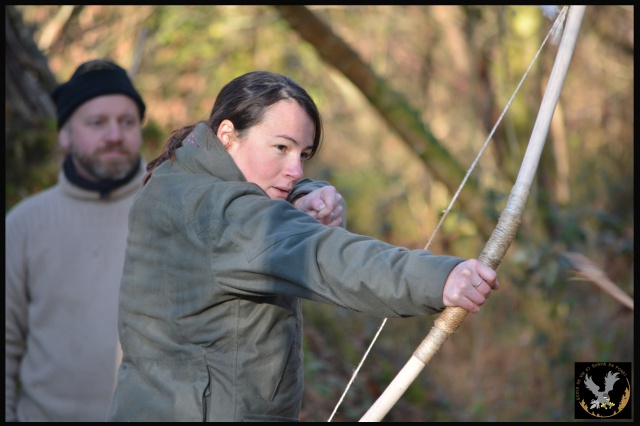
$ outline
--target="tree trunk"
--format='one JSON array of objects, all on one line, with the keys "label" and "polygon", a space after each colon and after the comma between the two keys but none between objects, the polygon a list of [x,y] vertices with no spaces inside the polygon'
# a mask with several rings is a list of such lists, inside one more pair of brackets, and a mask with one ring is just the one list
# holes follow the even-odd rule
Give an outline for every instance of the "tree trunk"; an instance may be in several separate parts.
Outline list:
[{"label": "tree trunk", "polygon": [[25,123],[32,123],[40,118],[52,118],[55,114],[55,109],[50,94],[56,84],[56,80],[48,65],[47,59],[38,48],[34,41],[31,30],[25,26],[20,11],[14,6],[5,6],[5,25],[6,39],[5,62],[5,80],[7,113],[9,117]]},{"label": "tree trunk", "polygon": [[5,170],[5,209],[8,210],[13,204],[38,188],[30,187],[34,180],[29,176],[38,173],[38,167],[48,160],[57,145],[57,136],[55,130],[55,107],[50,94],[56,84],[56,79],[49,67],[47,59],[34,42],[32,31],[24,24],[20,11],[13,5],[5,6],[5,32],[6,36],[5,65],[5,161],[12,166]]}]

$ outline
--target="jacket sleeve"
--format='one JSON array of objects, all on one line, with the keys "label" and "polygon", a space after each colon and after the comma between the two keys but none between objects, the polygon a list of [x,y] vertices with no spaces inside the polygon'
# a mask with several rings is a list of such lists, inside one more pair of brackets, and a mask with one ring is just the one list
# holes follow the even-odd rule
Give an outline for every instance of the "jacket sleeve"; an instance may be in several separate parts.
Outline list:
[{"label": "jacket sleeve", "polygon": [[218,282],[236,294],[263,296],[275,293],[337,305],[345,308],[380,317],[398,317],[435,314],[443,309],[442,290],[451,270],[464,259],[458,257],[437,255],[425,250],[411,250],[389,244],[367,236],[355,234],[341,228],[328,228],[283,202],[248,197],[234,206],[232,215],[243,220],[227,222],[224,234],[245,256],[240,256],[228,245],[216,252],[216,260],[226,267],[216,270]]},{"label": "jacket sleeve", "polygon": [[6,236],[5,241],[5,421],[16,421],[16,405],[20,363],[26,347],[28,300],[25,248],[25,240],[21,236],[25,224],[17,212],[13,211],[6,216],[5,223]]},{"label": "jacket sleeve", "polygon": [[290,203],[300,196],[303,196],[315,190],[323,187],[329,185],[329,183],[324,181],[315,181],[309,178],[304,178],[297,182],[292,191],[287,199]]}]

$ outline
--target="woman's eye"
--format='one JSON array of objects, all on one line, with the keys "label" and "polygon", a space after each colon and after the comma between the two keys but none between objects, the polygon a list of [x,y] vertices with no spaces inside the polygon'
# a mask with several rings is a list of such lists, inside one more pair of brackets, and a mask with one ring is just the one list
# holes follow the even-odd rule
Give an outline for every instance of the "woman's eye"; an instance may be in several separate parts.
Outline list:
[{"label": "woman's eye", "polygon": [[308,152],[303,152],[301,155],[301,157],[303,161],[309,159],[311,156],[312,155]]},{"label": "woman's eye", "polygon": [[278,149],[278,150],[283,152],[287,150],[287,147],[284,145],[276,145],[276,149]]}]

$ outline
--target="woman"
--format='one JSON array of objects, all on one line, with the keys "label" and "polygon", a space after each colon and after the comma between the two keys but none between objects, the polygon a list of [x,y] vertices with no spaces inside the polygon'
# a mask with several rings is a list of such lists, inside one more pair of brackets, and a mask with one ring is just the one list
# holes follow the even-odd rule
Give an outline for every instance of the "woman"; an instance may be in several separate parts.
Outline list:
[{"label": "woman", "polygon": [[[314,103],[305,90],[287,77],[267,72],[252,72],[234,79],[220,91],[208,121],[183,128],[171,136],[162,155],[151,163],[148,178],[132,207],[124,273],[121,284],[119,330],[124,354],[108,421],[296,421],[299,416],[303,389],[301,297],[381,317],[398,317],[434,314],[451,305],[476,313],[492,289],[498,289],[495,271],[478,261],[435,255],[423,250],[408,250],[338,228],[343,210],[334,188],[303,180],[303,164],[317,152],[321,139],[321,118]],[[301,188],[315,185],[320,186],[306,196]]]}]

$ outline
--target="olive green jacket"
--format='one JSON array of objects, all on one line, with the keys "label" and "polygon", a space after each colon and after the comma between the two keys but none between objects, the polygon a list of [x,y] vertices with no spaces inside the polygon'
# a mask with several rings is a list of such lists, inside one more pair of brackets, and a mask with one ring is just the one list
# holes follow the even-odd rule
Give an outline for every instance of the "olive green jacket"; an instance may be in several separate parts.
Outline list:
[{"label": "olive green jacket", "polygon": [[[119,328],[123,357],[108,421],[298,421],[303,389],[302,323],[300,298],[322,302],[381,317],[395,317],[433,314],[443,309],[442,294],[444,283],[452,268],[464,259],[435,255],[423,250],[408,250],[338,228],[324,226],[286,201],[270,199],[260,187],[247,181],[225,149],[205,124],[200,124],[177,151],[174,163],[164,162],[137,196],[130,211],[128,243],[120,294]],[[326,184],[304,181],[290,196],[294,197],[301,187]]]}]

